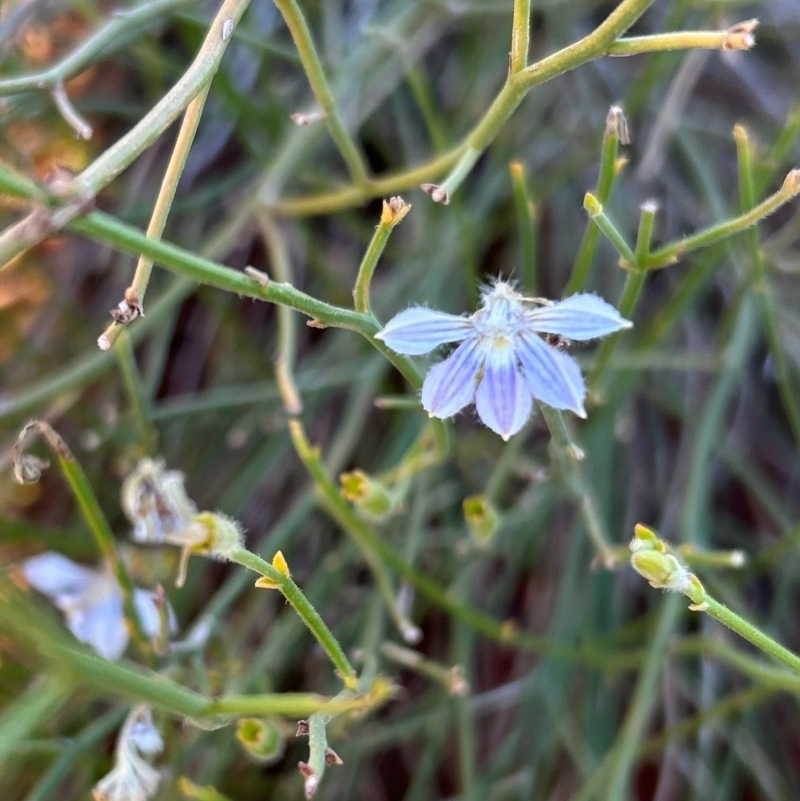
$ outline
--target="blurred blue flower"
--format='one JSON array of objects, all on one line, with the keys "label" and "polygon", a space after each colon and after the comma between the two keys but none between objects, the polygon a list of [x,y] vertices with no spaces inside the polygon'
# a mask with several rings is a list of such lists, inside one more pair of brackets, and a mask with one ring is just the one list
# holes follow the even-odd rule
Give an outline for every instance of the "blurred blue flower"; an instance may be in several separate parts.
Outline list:
[{"label": "blurred blue flower", "polygon": [[[124,615],[122,590],[113,574],[107,569],[95,570],[76,564],[58,553],[46,552],[26,560],[21,567],[22,573],[30,586],[47,596],[64,615],[68,627],[77,639],[89,645],[101,656],[110,661],[121,657],[130,638]],[[149,638],[157,637],[160,629],[160,616],[151,591],[134,588],[134,602],[144,634]],[[170,626],[174,629],[174,620],[170,609]]]},{"label": "blurred blue flower", "polygon": [[95,801],[148,801],[155,795],[161,778],[160,773],[145,760],[143,756],[151,756],[161,753],[163,749],[163,739],[153,724],[150,708],[144,704],[133,708],[126,720],[119,735],[115,751],[115,764],[113,769],[95,785],[92,792]]},{"label": "blurred blue flower", "polygon": [[510,283],[500,281],[483,291],[481,307],[471,316],[458,316],[422,307],[412,307],[396,315],[377,336],[396,352],[411,355],[424,354],[443,344],[461,342],[448,358],[431,368],[423,384],[421,398],[423,407],[431,417],[448,418],[474,401],[481,421],[505,440],[518,431],[530,416],[533,398],[557,409],[567,409],[584,418],[585,383],[577,362],[567,354],[544,341],[539,334],[550,334],[572,340],[587,340],[601,337],[632,326],[614,307],[595,295],[581,294],[553,303],[528,298],[516,292]]}]

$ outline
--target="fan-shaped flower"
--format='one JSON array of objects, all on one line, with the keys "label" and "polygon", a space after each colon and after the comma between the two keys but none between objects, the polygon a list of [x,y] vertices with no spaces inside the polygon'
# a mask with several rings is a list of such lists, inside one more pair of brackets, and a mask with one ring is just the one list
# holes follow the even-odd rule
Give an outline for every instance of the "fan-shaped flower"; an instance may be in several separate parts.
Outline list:
[{"label": "fan-shaped flower", "polygon": [[567,409],[585,418],[585,385],[579,366],[573,358],[544,340],[539,334],[554,335],[571,340],[588,340],[598,338],[632,326],[613,306],[593,294],[579,294],[555,303],[527,298],[519,293],[508,283],[500,281],[483,291],[481,308],[470,316],[458,316],[422,307],[412,307],[396,315],[377,336],[396,352],[409,355],[421,355],[447,343],[461,343],[448,358],[431,368],[423,384],[421,398],[423,407],[431,417],[448,418],[474,401],[481,421],[506,440],[523,426],[531,414],[533,398],[557,409]]},{"label": "fan-shaped flower", "polygon": [[[64,615],[68,627],[77,639],[88,644],[101,656],[110,661],[121,657],[129,640],[129,633],[124,614],[122,589],[108,568],[96,570],[75,563],[58,553],[46,552],[22,562],[21,573],[30,586],[47,596]],[[160,629],[160,618],[152,592],[135,587],[133,599],[143,632],[149,638],[157,637]],[[171,623],[175,626],[170,609]]]}]

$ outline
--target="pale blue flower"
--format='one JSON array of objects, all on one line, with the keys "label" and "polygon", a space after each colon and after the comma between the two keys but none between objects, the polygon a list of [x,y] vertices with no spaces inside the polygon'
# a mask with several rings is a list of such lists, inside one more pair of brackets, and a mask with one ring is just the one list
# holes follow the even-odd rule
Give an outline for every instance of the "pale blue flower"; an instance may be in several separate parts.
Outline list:
[{"label": "pale blue flower", "polygon": [[[27,560],[21,564],[22,574],[30,586],[47,596],[64,615],[68,627],[77,639],[89,645],[101,656],[109,660],[120,659],[128,643],[129,634],[124,615],[122,591],[115,577],[107,568],[96,570],[79,565],[57,553],[45,552]],[[134,587],[134,602],[144,634],[149,638],[157,637],[160,629],[160,618],[152,592]],[[170,622],[174,627],[174,620],[170,609]]]},{"label": "pale blue flower", "polygon": [[114,768],[96,784],[92,791],[95,801],[149,801],[156,793],[161,777],[160,773],[145,760],[143,756],[152,756],[163,752],[163,739],[153,724],[150,707],[140,704],[130,712],[120,733],[115,750],[115,761]]},{"label": "pale blue flower", "polygon": [[544,340],[539,334],[555,335],[570,340],[588,340],[598,338],[632,326],[614,307],[594,294],[579,294],[555,303],[527,298],[516,292],[510,284],[500,281],[483,291],[481,308],[469,317],[454,315],[422,307],[412,307],[396,315],[377,336],[396,352],[409,355],[421,355],[447,343],[461,343],[448,358],[431,368],[423,384],[421,398],[423,407],[431,417],[449,418],[474,401],[481,421],[506,440],[521,428],[530,416],[533,398],[555,408],[570,410],[582,417],[586,416],[584,405],[586,390],[579,366],[573,358]]}]

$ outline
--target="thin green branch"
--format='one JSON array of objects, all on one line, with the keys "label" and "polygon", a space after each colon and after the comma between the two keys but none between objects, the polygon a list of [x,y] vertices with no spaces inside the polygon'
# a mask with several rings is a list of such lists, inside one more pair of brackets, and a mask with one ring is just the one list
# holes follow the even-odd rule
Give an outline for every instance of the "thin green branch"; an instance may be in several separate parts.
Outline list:
[{"label": "thin green branch", "polygon": [[746,229],[767,217],[800,193],[800,170],[792,170],[786,177],[780,189],[750,210],[737,217],[715,224],[679,241],[665,245],[651,253],[647,265],[647,269],[660,269],[676,263],[682,257],[689,252],[712,245]]},{"label": "thin green branch", "polygon": [[536,207],[529,193],[526,177],[525,164],[519,161],[514,161],[509,166],[513,189],[517,219],[517,225],[520,238],[521,284],[525,293],[531,296],[537,296],[537,214]]},{"label": "thin green branch", "polygon": [[[606,126],[601,149],[599,175],[595,195],[601,205],[608,203],[618,172],[617,158],[620,143],[625,144],[629,143],[627,122],[620,106],[612,106],[606,118]],[[585,288],[589,276],[597,245],[600,230],[596,222],[590,219],[587,223],[572,271],[564,291],[565,297],[579,292]]]},{"label": "thin green branch", "polygon": [[[265,584],[257,582],[256,586],[277,589],[297,613],[333,663],[346,687],[351,690],[356,689],[357,675],[338,642],[317,611],[305,596],[291,577],[282,555],[271,564],[252,552],[239,548],[229,555],[230,560],[252,570],[268,580]],[[286,567],[285,573],[280,567]]]},{"label": "thin green branch", "polygon": [[80,464],[75,458],[62,437],[46,421],[32,420],[21,430],[13,450],[14,475],[20,483],[32,483],[38,481],[42,468],[48,464],[24,452],[29,435],[41,436],[55,455],[61,470],[70,487],[100,552],[108,564],[122,591],[126,619],[131,626],[134,638],[144,653],[148,653],[148,640],[142,628],[134,600],[134,585],[118,552],[112,531],[88,479]]},{"label": "thin green branch", "polygon": [[527,67],[530,31],[531,0],[514,0],[512,23],[510,62],[510,73],[514,74]]},{"label": "thin green branch", "polygon": [[[774,311],[773,303],[757,225],[752,225],[748,231],[748,241],[752,278],[751,285],[758,302],[764,334],[773,363],[780,398],[796,442],[800,445],[800,410],[795,393],[791,385],[790,371]],[[736,125],[733,133],[736,144],[742,212],[747,212],[755,206],[754,176],[747,132],[743,126]]]},{"label": "thin green branch", "polygon": [[606,237],[620,256],[620,265],[627,269],[633,269],[636,265],[636,256],[624,236],[605,213],[603,206],[598,199],[591,193],[587,192],[584,198],[584,207],[591,220]]},{"label": "thin green branch", "polygon": [[[644,267],[649,256],[657,208],[655,202],[647,202],[642,205],[636,244],[633,255],[635,268],[627,273],[618,306],[621,315],[627,319],[631,318],[645,285],[647,273]],[[597,399],[603,377],[620,338],[620,333],[614,333],[605,339],[601,345],[587,378],[587,392]]]},{"label": "thin green branch", "polygon": [[696,49],[723,50],[750,50],[756,42],[753,33],[757,22],[754,20],[739,24],[725,31],[695,31],[677,32],[619,39],[606,51],[608,56],[629,56],[652,52]]},{"label": "thin green branch", "polygon": [[150,420],[148,405],[136,360],[132,343],[126,331],[116,342],[115,350],[135,422],[139,433],[143,454],[151,454],[156,446],[157,434]]},{"label": "thin green branch", "polygon": [[302,11],[296,0],[275,0],[275,4],[286,22],[298,51],[303,67],[317,102],[325,116],[327,127],[349,170],[356,187],[366,187],[369,183],[368,171],[361,153],[349,132],[340,114]]},{"label": "thin green branch", "polygon": [[[173,202],[180,178],[183,172],[199,124],[210,87],[210,80],[194,99],[187,106],[172,153],[161,184],[146,233],[149,238],[158,239],[162,237]],[[140,255],[131,285],[135,297],[142,309],[154,262],[145,256]],[[125,326],[115,321],[109,325],[99,339],[98,344],[101,350],[106,350],[113,344]]]},{"label": "thin green branch", "polygon": [[98,30],[58,63],[40,72],[19,77],[0,80],[0,96],[54,87],[83,71],[93,63],[128,44],[133,36],[152,21],[157,19],[180,7],[194,3],[194,0],[151,0],[128,10],[116,10],[111,18]]},{"label": "thin green branch", "polygon": [[361,262],[353,291],[354,305],[357,312],[372,315],[370,300],[370,288],[373,274],[393,228],[405,217],[411,207],[400,198],[395,196],[390,202],[384,201],[381,217]]},{"label": "thin green branch", "polygon": [[64,205],[54,211],[36,208],[25,218],[0,234],[0,267],[49,235],[65,227],[67,223],[83,212],[98,192],[112,181],[155,141],[210,81],[216,72],[229,41],[233,28],[246,9],[250,0],[224,0],[194,61],[170,91],[125,135],[71,181],[69,188],[63,192]]},{"label": "thin green branch", "polygon": [[[286,412],[290,415],[296,415],[301,413],[303,406],[294,373],[296,354],[296,319],[294,313],[287,306],[279,305],[277,311],[278,318],[277,333],[277,350],[274,361],[276,383]],[[257,221],[269,255],[271,272],[278,280],[290,285],[293,280],[291,265],[285,239],[279,227],[268,213],[262,211],[257,216]]]},{"label": "thin green branch", "polygon": [[290,430],[295,438],[299,456],[306,466],[323,500],[325,509],[337,523],[365,548],[376,554],[385,565],[395,571],[432,602],[483,635],[498,642],[534,653],[543,653],[604,668],[630,664],[629,655],[605,653],[589,647],[574,647],[555,643],[548,639],[520,631],[512,621],[500,622],[476,608],[464,604],[452,594],[409,564],[367,523],[355,515],[328,475],[321,461],[318,449],[311,446],[298,422],[290,421]]},{"label": "thin green branch", "polygon": [[609,541],[596,499],[590,487],[581,464],[584,458],[584,451],[573,442],[560,411],[540,402],[539,407],[556,448],[556,456],[567,487],[578,506],[588,535],[595,547],[603,566],[612,570],[618,563],[614,548]]}]

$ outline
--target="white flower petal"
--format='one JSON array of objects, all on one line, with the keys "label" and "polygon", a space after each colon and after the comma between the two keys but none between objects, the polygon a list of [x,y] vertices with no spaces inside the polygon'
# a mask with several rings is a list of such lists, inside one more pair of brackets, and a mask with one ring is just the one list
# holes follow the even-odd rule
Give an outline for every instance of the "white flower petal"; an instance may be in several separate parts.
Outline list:
[{"label": "white flower petal", "polygon": [[621,316],[617,309],[598,296],[591,294],[578,294],[556,303],[529,310],[526,315],[534,331],[542,333],[556,334],[574,340],[588,340],[605,336],[620,330],[632,327],[632,323]]},{"label": "white flower petal", "polygon": [[486,354],[484,375],[478,387],[475,398],[478,415],[485,425],[497,433],[505,440],[519,431],[529,417],[532,409],[532,394],[519,367],[513,347],[502,347],[493,349]]},{"label": "white flower petal", "polygon": [[586,392],[584,380],[577,362],[569,356],[548,345],[539,337],[534,334],[518,336],[516,351],[517,356],[522,364],[528,385],[535,398],[548,405],[558,409],[568,409],[585,418],[584,400]]},{"label": "white flower petal", "polygon": [[[154,593],[150,591],[136,588],[134,590],[134,602],[136,609],[144,634],[151,639],[159,635],[160,631],[160,617],[159,612],[154,600]],[[171,607],[168,604],[169,629],[172,634],[177,630],[177,625],[174,613]]]},{"label": "white flower petal", "polygon": [[449,418],[473,401],[475,396],[477,377],[480,370],[484,353],[479,350],[476,339],[471,338],[460,345],[449,358],[431,368],[423,384],[421,398],[423,407],[430,417]]},{"label": "white flower petal", "polygon": [[77,639],[89,645],[102,657],[111,661],[119,659],[125,650],[129,637],[123,614],[123,603],[121,591],[116,591],[103,596],[95,604],[73,610],[66,610],[65,614],[68,626]]},{"label": "white flower petal", "polygon": [[412,307],[400,313],[390,320],[376,338],[384,341],[388,347],[397,352],[408,355],[419,355],[424,354],[443,344],[463,341],[470,333],[473,327],[470,319],[422,307]]},{"label": "white flower petal", "polygon": [[33,557],[22,563],[22,571],[30,586],[46,595],[59,607],[63,604],[82,594],[97,578],[96,572],[73,562],[60,554],[52,552],[46,552]]}]

